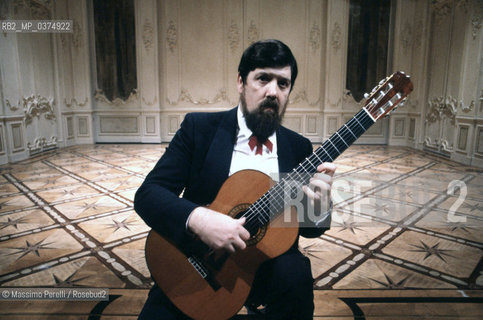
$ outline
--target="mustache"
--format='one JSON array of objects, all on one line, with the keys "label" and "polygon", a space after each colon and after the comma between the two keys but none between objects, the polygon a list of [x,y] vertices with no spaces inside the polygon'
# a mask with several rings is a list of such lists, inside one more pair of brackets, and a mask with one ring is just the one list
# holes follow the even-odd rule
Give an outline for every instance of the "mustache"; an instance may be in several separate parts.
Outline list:
[{"label": "mustache", "polygon": [[259,109],[261,113],[264,109],[268,109],[268,108],[272,109],[278,113],[279,109],[279,105],[276,100],[267,98],[269,99],[266,99],[260,103],[259,108]]}]

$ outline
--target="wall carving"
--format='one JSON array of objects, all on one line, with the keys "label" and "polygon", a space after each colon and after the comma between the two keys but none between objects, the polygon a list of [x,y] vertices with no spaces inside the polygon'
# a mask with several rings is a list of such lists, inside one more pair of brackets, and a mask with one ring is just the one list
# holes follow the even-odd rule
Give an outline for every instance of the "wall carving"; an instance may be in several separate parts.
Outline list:
[{"label": "wall carving", "polygon": [[237,49],[239,44],[240,38],[238,25],[236,24],[234,20],[232,20],[231,24],[228,31],[228,42],[231,50],[234,51]]},{"label": "wall carving", "polygon": [[33,143],[29,142],[27,143],[27,147],[29,150],[31,155],[37,153],[57,147],[57,138],[56,136],[52,136],[48,141],[45,137],[41,137],[34,139]]},{"label": "wall carving", "polygon": [[413,33],[411,24],[407,21],[406,21],[400,33],[400,37],[402,46],[404,50],[406,50],[410,49],[412,41]]},{"label": "wall carving", "polygon": [[150,106],[154,105],[157,101],[157,97],[155,96],[152,102],[148,101],[144,98],[144,95],[142,98],[142,101],[145,105]]},{"label": "wall carving", "polygon": [[334,25],[331,36],[331,44],[335,51],[336,49],[336,51],[341,47],[342,37],[342,30],[338,22],[335,22]]},{"label": "wall carving", "polygon": [[226,101],[232,104],[234,103],[230,102],[230,101],[225,88],[221,88],[215,96],[214,98],[210,99],[202,98],[198,100],[192,98],[192,97],[188,90],[183,88],[181,91],[177,101],[172,101],[167,98],[167,102],[172,105],[176,105],[180,102],[187,102],[191,103],[195,105],[207,105],[214,104],[218,102]]},{"label": "wall carving", "polygon": [[251,44],[259,40],[259,32],[255,23],[252,19],[248,30],[248,43]]},{"label": "wall carving", "polygon": [[314,21],[314,23],[311,29],[309,39],[309,43],[313,51],[315,51],[319,49],[320,47],[320,38],[321,32],[319,27]]},{"label": "wall carving", "polygon": [[24,117],[26,125],[31,123],[34,117],[40,117],[41,114],[44,114],[45,119],[52,120],[56,118],[53,110],[54,102],[54,98],[50,99],[43,97],[39,95],[33,95],[22,99],[23,101]]},{"label": "wall carving", "polygon": [[471,22],[472,26],[472,35],[474,41],[477,37],[478,33],[481,28],[481,17],[479,16],[477,16],[473,18]]},{"label": "wall carving", "polygon": [[82,37],[83,39],[83,31],[79,23],[75,20],[73,20],[73,25],[72,42],[73,46],[78,49],[79,48],[81,48],[83,44]]},{"label": "wall carving", "polygon": [[16,16],[21,9],[28,11],[31,19],[35,19],[39,20],[46,19],[50,19],[51,15],[50,13],[52,5],[52,0],[14,0],[14,12]]},{"label": "wall carving", "polygon": [[456,99],[450,96],[442,96],[440,97],[435,97],[429,101],[429,109],[425,121],[428,123],[432,123],[448,118],[454,126],[457,109],[458,104]]},{"label": "wall carving", "polygon": [[117,98],[112,101],[109,100],[103,93],[101,89],[97,89],[95,95],[95,97],[96,101],[105,103],[110,105],[117,106],[125,105],[139,100],[139,95],[136,89],[134,89],[126,100],[123,100],[119,98]]},{"label": "wall carving", "polygon": [[304,102],[311,106],[318,106],[320,102],[320,96],[318,100],[314,102],[310,102],[307,97],[307,94],[305,90],[301,90],[294,95],[293,98],[290,98],[289,103],[291,104],[295,104],[300,102]]},{"label": "wall carving", "polygon": [[142,37],[144,46],[147,52],[148,50],[152,48],[153,44],[153,27],[149,20],[146,19],[146,20],[143,26],[143,32]]},{"label": "wall carving", "polygon": [[64,104],[69,108],[75,106],[79,106],[83,107],[87,105],[88,101],[88,100],[87,96],[84,100],[84,102],[80,103],[75,99],[77,98],[71,98],[69,103],[65,97],[64,99]]},{"label": "wall carving", "polygon": [[463,100],[460,101],[461,110],[465,113],[471,112],[475,106],[475,102],[473,99],[471,102],[468,106],[465,106],[463,102]]},{"label": "wall carving", "polygon": [[170,19],[166,33],[166,39],[169,50],[173,53],[177,45],[177,30],[175,25],[173,21],[171,20]]},{"label": "wall carving", "polygon": [[425,31],[425,28],[422,20],[420,20],[416,22],[416,25],[414,31],[414,35],[413,40],[415,48],[420,48],[422,44],[422,38]]}]

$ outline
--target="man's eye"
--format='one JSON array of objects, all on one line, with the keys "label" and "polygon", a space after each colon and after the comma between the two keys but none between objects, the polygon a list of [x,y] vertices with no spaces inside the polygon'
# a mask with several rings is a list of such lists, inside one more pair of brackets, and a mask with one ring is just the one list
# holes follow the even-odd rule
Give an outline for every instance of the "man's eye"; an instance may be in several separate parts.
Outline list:
[{"label": "man's eye", "polygon": [[259,77],[259,80],[262,82],[269,82],[269,80],[270,80],[268,76],[263,76],[263,75]]},{"label": "man's eye", "polygon": [[279,86],[282,88],[287,88],[289,85],[290,84],[286,81],[281,81],[280,83],[279,81]]}]

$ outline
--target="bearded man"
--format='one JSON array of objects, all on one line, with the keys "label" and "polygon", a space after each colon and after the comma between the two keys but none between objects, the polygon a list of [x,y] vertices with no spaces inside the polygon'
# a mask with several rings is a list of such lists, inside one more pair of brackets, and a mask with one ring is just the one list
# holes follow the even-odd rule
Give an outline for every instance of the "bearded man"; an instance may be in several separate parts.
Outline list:
[{"label": "bearded man", "polygon": [[[280,125],[297,75],[297,63],[290,49],[279,40],[264,40],[253,43],[244,51],[238,68],[237,85],[240,96],[239,106],[228,111],[212,113],[195,113],[187,114],[180,128],[163,155],[137,192],[135,198],[135,210],[151,228],[180,247],[197,237],[213,250],[231,253],[245,249],[251,234],[243,227],[246,221],[244,217],[237,219],[212,210],[207,207],[215,198],[223,183],[229,176],[241,170],[250,169],[260,171],[276,179],[279,175],[290,171],[311,154],[313,149],[310,140]],[[313,280],[309,259],[299,252],[298,237],[293,246],[285,253],[262,264],[256,274],[246,305],[249,310],[254,310],[268,319],[312,319],[314,310],[313,295]],[[335,166],[329,162],[317,166],[317,172],[303,189],[310,203],[316,201],[320,220],[306,222],[299,230],[300,235],[306,237],[318,237],[329,227],[331,209],[330,192]],[[183,319],[188,318],[173,305],[156,283],[151,290],[139,319]]]}]

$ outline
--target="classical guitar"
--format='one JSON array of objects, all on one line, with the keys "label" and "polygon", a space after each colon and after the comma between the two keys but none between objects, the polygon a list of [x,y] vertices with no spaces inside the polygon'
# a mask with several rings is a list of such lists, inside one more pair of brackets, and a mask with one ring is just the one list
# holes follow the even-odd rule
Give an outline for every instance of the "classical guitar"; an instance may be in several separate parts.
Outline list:
[{"label": "classical guitar", "polygon": [[398,107],[412,90],[413,86],[408,76],[401,72],[396,72],[379,83],[366,98],[364,107],[350,120],[285,177],[275,184],[265,174],[252,170],[240,171],[227,179],[209,208],[236,218],[246,216],[245,226],[252,236],[247,242],[247,248],[231,255],[211,252],[200,240],[194,240],[182,248],[175,246],[171,241],[152,231],[148,235],[145,248],[147,263],[152,276],[169,299],[184,313],[193,319],[228,319],[241,309],[249,293],[256,272],[261,263],[281,255],[292,246],[298,235],[297,211],[285,202],[284,189],[287,184],[296,181],[299,186],[307,183],[319,164],[333,161],[371,126],[376,121]]}]

